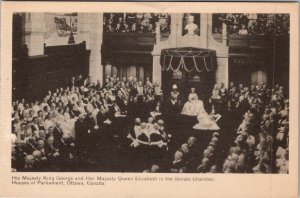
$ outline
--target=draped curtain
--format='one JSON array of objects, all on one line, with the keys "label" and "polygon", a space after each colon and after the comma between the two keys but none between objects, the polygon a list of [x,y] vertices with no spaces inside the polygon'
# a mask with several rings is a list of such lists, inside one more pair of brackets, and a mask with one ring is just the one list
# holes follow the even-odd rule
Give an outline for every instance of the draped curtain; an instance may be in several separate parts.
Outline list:
[{"label": "draped curtain", "polygon": [[195,72],[209,72],[213,70],[214,70],[215,56],[215,51],[207,49],[196,48],[192,48],[190,47],[188,48],[174,48],[166,49],[162,50],[161,63],[163,70],[168,71],[170,70],[174,72],[178,71]]}]

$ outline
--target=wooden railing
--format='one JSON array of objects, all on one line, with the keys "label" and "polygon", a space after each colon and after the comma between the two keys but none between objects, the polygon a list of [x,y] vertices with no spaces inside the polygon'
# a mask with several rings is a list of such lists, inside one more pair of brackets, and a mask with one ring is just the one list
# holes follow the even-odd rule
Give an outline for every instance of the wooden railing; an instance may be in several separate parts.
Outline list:
[{"label": "wooden railing", "polygon": [[[289,41],[289,37],[287,36],[277,36],[273,37],[267,36],[245,35],[229,35],[227,36],[228,42],[229,43],[227,43],[229,47],[240,47],[259,48],[269,48],[274,46],[274,44],[279,43],[288,43]],[[213,34],[213,37],[216,41],[221,43],[222,41],[222,34]]]}]

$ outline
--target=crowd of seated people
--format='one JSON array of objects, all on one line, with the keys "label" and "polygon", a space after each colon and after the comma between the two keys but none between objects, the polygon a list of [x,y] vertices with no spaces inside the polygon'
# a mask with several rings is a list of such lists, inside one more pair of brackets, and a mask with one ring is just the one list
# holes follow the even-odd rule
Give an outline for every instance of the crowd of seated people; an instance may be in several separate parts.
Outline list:
[{"label": "crowd of seated people", "polygon": [[[264,83],[257,85],[253,85],[249,88],[240,83],[237,87],[231,82],[228,90],[224,88],[224,84],[214,86],[210,101],[216,109],[218,117],[225,113],[227,117],[232,117],[234,120],[232,128],[235,134],[233,143],[231,143],[228,153],[223,150],[219,132],[214,132],[210,141],[207,147],[204,151],[198,149],[199,142],[195,137],[191,137],[176,150],[174,154],[172,163],[169,162],[169,171],[175,173],[182,172],[220,173],[288,173],[288,126],[289,109],[288,100],[285,91],[282,86],[277,85],[272,89],[268,89]],[[166,168],[155,162],[150,169],[146,169],[145,172],[159,172]],[[166,144],[160,143],[162,145],[168,145],[166,140]],[[216,110],[213,108],[214,115]]]},{"label": "crowd of seated people", "polygon": [[123,13],[110,13],[104,15],[104,28],[105,32],[134,32],[145,33],[149,32],[151,33],[155,32],[156,22],[159,22],[159,18],[162,18],[165,19],[160,21],[160,29],[161,33],[167,33],[170,31],[168,15],[167,14],[145,13],[128,13],[124,15]]},{"label": "crowd of seated people", "polygon": [[221,149],[219,142],[219,132],[213,132],[211,140],[208,145],[204,150],[202,155],[200,150],[196,147],[199,142],[196,138],[192,136],[188,138],[187,143],[182,144],[180,148],[175,152],[172,164],[170,171],[176,173],[183,173],[181,172],[190,173],[215,173],[219,172],[218,168],[222,158],[219,156],[222,154]]},{"label": "crowd of seated people", "polygon": [[[269,90],[265,84],[254,85],[249,88],[240,83],[237,87],[231,82],[227,90],[223,84],[214,86],[210,100],[214,107],[211,116],[218,115],[217,119],[229,117],[233,120],[231,130],[236,134],[227,154],[221,141],[219,132],[213,132],[210,142],[203,142],[195,137],[189,137],[186,143],[182,142],[176,151],[168,149],[174,139],[172,134],[165,125],[164,117],[161,108],[163,101],[162,92],[158,85],[151,83],[149,77],[144,84],[133,77],[120,79],[114,76],[106,78],[102,87],[99,82],[93,84],[90,77],[84,79],[80,76],[77,78],[73,77],[65,88],[60,88],[54,91],[49,91],[43,99],[32,102],[24,100],[17,100],[12,103],[12,171],[74,171],[82,169],[81,164],[82,160],[93,166],[95,155],[101,147],[103,150],[112,149],[116,147],[121,150],[127,149],[132,171],[157,172],[217,172],[280,173],[288,173],[289,103],[284,88],[278,85]],[[203,150],[199,149],[199,144],[207,144],[207,148]],[[108,152],[106,157],[113,157]]]},{"label": "crowd of seated people", "polygon": [[240,83],[236,88],[235,83],[231,82],[228,91],[223,84],[214,86],[210,100],[213,107],[215,106],[218,112],[228,117],[232,117],[235,122],[231,129],[235,130],[234,142],[230,144],[228,153],[224,152],[219,140],[220,136],[218,132],[214,132],[211,140],[201,156],[200,150],[193,150],[193,146],[196,145],[196,138],[190,137],[187,143],[182,144],[180,148],[175,152],[172,165],[171,172],[181,172],[222,173],[288,173],[288,164],[289,112],[289,103],[285,91],[282,86],[277,85],[272,90],[268,89],[264,83],[257,85],[252,85],[251,88],[245,87]]},{"label": "crowd of seated people", "polygon": [[[64,171],[69,168],[68,164],[77,164],[73,161],[87,160],[92,157],[88,156],[95,151],[96,144],[105,144],[115,137],[125,138],[127,131],[127,123],[138,117],[145,121],[151,115],[155,118],[159,118],[160,112],[160,108],[161,92],[158,86],[152,84],[148,78],[145,84],[132,77],[120,80],[115,76],[107,78],[103,86],[98,83],[92,83],[90,78],[84,79],[80,75],[77,79],[73,77],[66,88],[61,88],[54,91],[49,91],[46,96],[40,101],[28,102],[23,99],[20,101],[14,101],[12,105],[12,139],[13,143],[12,158],[12,169],[18,171],[45,171],[60,170]],[[152,131],[156,132],[162,128],[163,122],[160,118],[157,123],[153,123]],[[147,126],[149,129],[150,123],[150,118]],[[142,133],[147,135],[150,133]]]},{"label": "crowd of seated people", "polygon": [[213,19],[214,17],[214,30],[213,28],[214,33],[222,33],[222,23],[225,22],[228,27],[228,34],[249,35],[266,35],[275,33],[277,35],[289,35],[289,14],[257,14],[251,13],[253,14],[214,14]]},{"label": "crowd of seated people", "polygon": [[232,145],[229,150],[229,154],[223,165],[223,172],[230,173],[274,173],[278,172],[283,173],[288,173],[288,161],[289,115],[289,103],[284,88],[281,86],[277,85],[271,90],[267,88],[265,84],[253,85],[250,89],[240,84],[238,88],[231,82],[228,98],[228,106],[232,112],[232,108],[238,108],[243,106],[242,111],[238,111],[234,118],[238,121],[238,117],[242,117],[242,120],[237,128],[236,134],[237,134]]}]

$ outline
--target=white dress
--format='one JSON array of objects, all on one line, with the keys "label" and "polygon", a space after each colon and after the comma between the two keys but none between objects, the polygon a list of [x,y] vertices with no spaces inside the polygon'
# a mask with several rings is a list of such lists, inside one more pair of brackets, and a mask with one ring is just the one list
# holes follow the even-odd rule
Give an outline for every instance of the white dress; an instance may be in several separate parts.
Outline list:
[{"label": "white dress", "polygon": [[220,130],[219,126],[217,124],[209,115],[206,111],[205,111],[203,103],[201,100],[198,100],[197,103],[197,109],[198,115],[197,117],[198,123],[192,127],[195,129],[202,130]]},{"label": "white dress", "polygon": [[190,93],[188,98],[189,100],[184,105],[181,114],[187,115],[190,116],[198,116],[198,115],[202,110],[203,103],[200,102],[203,102],[199,100],[197,94],[195,93]]}]

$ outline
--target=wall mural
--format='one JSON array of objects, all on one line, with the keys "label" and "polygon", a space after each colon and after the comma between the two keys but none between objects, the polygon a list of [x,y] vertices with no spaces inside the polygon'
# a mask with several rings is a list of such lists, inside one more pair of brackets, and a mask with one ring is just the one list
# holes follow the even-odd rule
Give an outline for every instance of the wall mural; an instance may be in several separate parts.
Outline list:
[{"label": "wall mural", "polygon": [[77,34],[77,15],[74,16],[70,15],[72,16],[68,16],[56,17],[55,16],[54,21],[56,25],[56,30],[59,37],[64,37],[69,36],[72,31],[73,34]]},{"label": "wall mural", "polygon": [[45,13],[45,26],[46,30],[45,37],[45,43],[47,46],[60,45],[67,45],[71,34],[74,38],[74,42],[76,42],[77,32],[77,17],[78,17],[77,13]]}]

